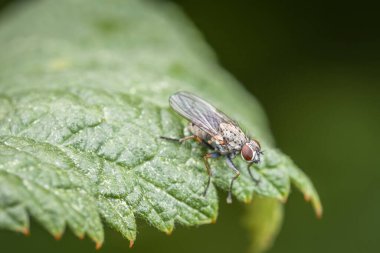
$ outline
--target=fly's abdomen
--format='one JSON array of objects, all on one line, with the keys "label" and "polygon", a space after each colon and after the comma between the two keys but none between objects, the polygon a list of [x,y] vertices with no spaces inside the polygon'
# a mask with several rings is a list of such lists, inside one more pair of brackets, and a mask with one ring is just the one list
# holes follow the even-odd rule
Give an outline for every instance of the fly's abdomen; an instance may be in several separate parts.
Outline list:
[{"label": "fly's abdomen", "polygon": [[226,148],[226,144],[222,136],[218,134],[219,135],[216,135],[212,136],[204,131],[199,127],[196,125],[192,123],[189,123],[188,128],[190,132],[198,137],[211,146],[216,150],[219,152],[224,153],[229,153],[228,149]]},{"label": "fly's abdomen", "polygon": [[188,130],[193,134],[200,138],[201,139],[207,142],[210,140],[211,140],[211,136],[194,124],[190,122],[188,126]]}]

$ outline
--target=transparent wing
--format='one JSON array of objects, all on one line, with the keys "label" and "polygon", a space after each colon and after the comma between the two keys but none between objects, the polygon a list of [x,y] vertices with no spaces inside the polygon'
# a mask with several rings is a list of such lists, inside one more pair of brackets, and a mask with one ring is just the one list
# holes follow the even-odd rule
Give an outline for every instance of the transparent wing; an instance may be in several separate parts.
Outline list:
[{"label": "transparent wing", "polygon": [[220,123],[231,123],[237,125],[234,121],[211,105],[202,99],[190,93],[186,92],[177,92],[170,97],[169,101],[172,108],[181,115],[187,119],[192,122],[204,131],[211,135],[217,135],[218,133]]}]

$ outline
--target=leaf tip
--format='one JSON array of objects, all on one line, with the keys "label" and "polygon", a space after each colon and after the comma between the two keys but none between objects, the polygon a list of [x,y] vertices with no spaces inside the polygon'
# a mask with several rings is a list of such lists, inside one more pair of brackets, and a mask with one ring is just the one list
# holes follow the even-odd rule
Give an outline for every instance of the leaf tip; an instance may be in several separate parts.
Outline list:
[{"label": "leaf tip", "polygon": [[169,236],[172,234],[174,227],[169,227],[171,228],[169,228],[164,232]]},{"label": "leaf tip", "polygon": [[304,196],[305,201],[310,202],[313,206],[315,212],[318,219],[321,219],[323,214],[323,209],[319,199],[318,196],[307,194],[309,193],[305,193]]},{"label": "leaf tip", "polygon": [[58,241],[59,240],[62,238],[62,234],[64,233],[58,233],[54,234],[54,239]]},{"label": "leaf tip", "polygon": [[30,235],[30,231],[28,227],[25,227],[21,229],[21,233],[25,235],[23,236],[29,236]]},{"label": "leaf tip", "polygon": [[318,219],[322,219],[323,213],[323,209],[321,205],[317,205],[316,207],[315,205],[315,212]]},{"label": "leaf tip", "polygon": [[104,242],[99,242],[101,241],[97,242],[96,241],[95,249],[98,250],[102,247],[103,243]]},{"label": "leaf tip", "polygon": [[132,248],[134,245],[134,240],[130,240],[129,247],[130,248]]}]

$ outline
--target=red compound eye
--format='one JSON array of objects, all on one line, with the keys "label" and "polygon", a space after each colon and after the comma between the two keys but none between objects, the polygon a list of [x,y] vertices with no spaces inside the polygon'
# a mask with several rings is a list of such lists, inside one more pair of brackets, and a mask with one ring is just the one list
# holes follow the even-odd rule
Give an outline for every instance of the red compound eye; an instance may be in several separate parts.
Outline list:
[{"label": "red compound eye", "polygon": [[253,157],[253,151],[251,147],[247,144],[245,144],[242,149],[241,152],[242,157],[247,161],[252,161]]}]

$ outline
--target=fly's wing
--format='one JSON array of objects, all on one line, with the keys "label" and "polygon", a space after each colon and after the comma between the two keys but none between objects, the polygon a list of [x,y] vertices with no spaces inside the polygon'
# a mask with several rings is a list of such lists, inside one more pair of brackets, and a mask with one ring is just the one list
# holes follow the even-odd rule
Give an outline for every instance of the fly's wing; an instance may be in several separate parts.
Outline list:
[{"label": "fly's wing", "polygon": [[211,135],[216,135],[220,133],[218,132],[220,123],[231,123],[235,125],[237,124],[230,119],[230,118],[202,99],[190,93],[186,92],[177,92],[170,97],[169,101],[172,108],[181,115],[193,123],[204,131]]}]

